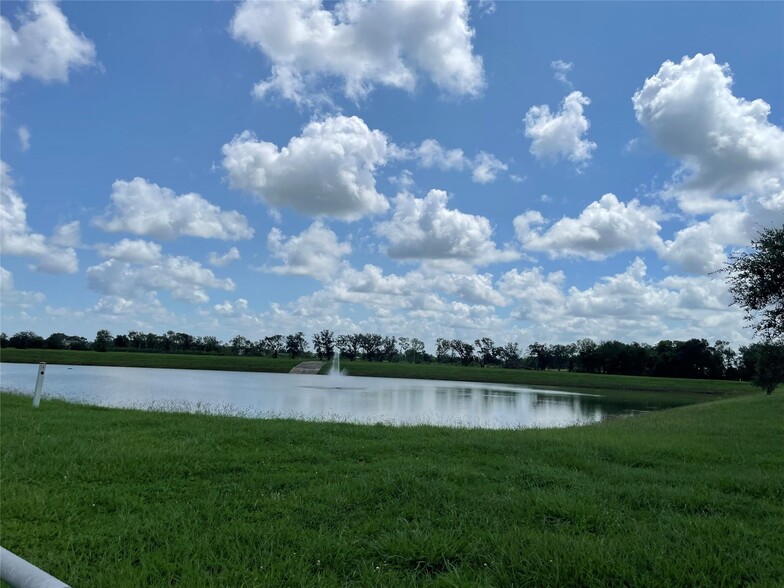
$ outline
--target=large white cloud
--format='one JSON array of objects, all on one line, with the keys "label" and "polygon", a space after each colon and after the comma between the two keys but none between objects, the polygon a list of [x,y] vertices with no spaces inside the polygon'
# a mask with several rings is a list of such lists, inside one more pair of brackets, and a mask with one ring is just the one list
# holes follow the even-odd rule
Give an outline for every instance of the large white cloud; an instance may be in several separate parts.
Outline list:
[{"label": "large white cloud", "polygon": [[101,244],[98,247],[99,254],[107,258],[112,258],[118,261],[133,263],[148,264],[154,263],[160,260],[162,255],[161,250],[161,245],[151,241],[127,239],[123,239],[120,241],[111,245]]},{"label": "large white cloud", "polygon": [[245,131],[223,147],[223,165],[227,171],[230,187],[253,193],[272,207],[290,207],[304,214],[337,218],[345,220],[356,220],[364,216],[386,212],[389,206],[387,199],[377,191],[374,174],[377,167],[384,165],[393,150],[385,134],[378,130],[372,130],[358,117],[335,116],[309,123],[300,136],[292,138],[286,146],[279,148],[273,143],[258,140],[251,132]]},{"label": "large white cloud", "polygon": [[[647,278],[647,266],[637,258],[623,273],[603,278],[586,290],[571,289],[564,308],[565,320],[574,320],[574,327],[592,329],[595,338],[617,337],[627,340],[654,341],[665,333],[672,339],[699,337],[744,340],[742,310],[730,306],[731,298],[721,277],[696,277],[670,276],[658,281]],[[625,329],[627,333],[621,337],[617,336]]]},{"label": "large white cloud", "polygon": [[78,234],[79,226],[78,222],[65,225],[51,238],[47,239],[44,235],[32,232],[27,223],[27,205],[14,188],[14,183],[10,173],[10,167],[4,162],[0,161],[0,229],[0,254],[33,257],[36,261],[34,269],[41,272],[58,274],[67,273],[75,273],[78,269],[78,260],[75,250],[69,246],[58,246],[62,242],[63,231]]},{"label": "large white cloud", "polygon": [[334,276],[338,269],[341,258],[351,253],[352,249],[350,242],[340,242],[336,234],[318,220],[298,235],[286,238],[279,229],[273,228],[267,236],[267,246],[272,256],[282,261],[281,265],[264,268],[274,273],[308,276],[324,281]]},{"label": "large white cloud", "polygon": [[[164,307],[158,298],[156,292],[152,291],[133,298],[127,298],[117,295],[109,295],[101,296],[95,305],[89,308],[88,312],[99,315],[102,321],[108,319],[115,322],[120,329],[134,328],[143,331],[161,331],[161,324],[171,324],[176,321],[176,316]],[[107,325],[102,324],[102,329]]]},{"label": "large white cloud", "polygon": [[669,276],[657,281],[648,277],[646,264],[638,257],[621,273],[600,278],[593,284],[583,289],[575,287],[566,288],[565,276],[561,272],[545,275],[540,268],[508,272],[498,281],[498,289],[505,297],[515,299],[512,316],[520,321],[528,339],[550,342],[565,342],[587,337],[597,340],[613,339],[654,343],[662,338],[683,340],[689,338],[728,339],[736,343],[748,343],[741,309],[730,306],[731,299],[721,276]]},{"label": "large white cloud", "polygon": [[552,343],[564,343],[585,337],[654,343],[663,337],[682,340],[693,337],[730,340],[735,345],[748,343],[741,309],[729,305],[730,299],[722,277],[672,275],[659,280],[649,277],[644,263],[636,258],[625,270],[580,287],[568,285],[567,277],[560,271],[548,273],[537,267],[512,269],[496,279],[491,274],[461,274],[430,267],[420,267],[404,274],[385,273],[379,266],[368,265],[356,270],[345,261],[321,290],[289,302],[271,303],[268,310],[257,314],[243,299],[224,302],[204,311],[204,316],[214,316],[215,327],[228,324],[244,334],[303,331],[314,332],[326,327],[340,333],[368,331],[423,339],[431,352],[436,337],[457,338],[465,340],[488,336],[500,344],[517,340],[523,347],[536,340]]},{"label": "large white cloud", "polygon": [[728,245],[749,243],[760,226],[751,214],[738,210],[728,210],[715,213],[707,220],[693,223],[676,232],[672,240],[663,241],[657,249],[661,258],[673,263],[689,272],[701,274],[708,274],[721,268],[727,260],[725,249]]},{"label": "large white cloud", "polygon": [[230,26],[232,37],[257,48],[269,58],[273,76],[254,87],[254,94],[260,98],[273,91],[299,103],[311,101],[309,93],[315,79],[324,76],[342,78],[346,97],[357,99],[367,95],[376,84],[411,91],[416,87],[419,72],[423,73],[444,92],[450,95],[478,95],[484,87],[482,59],[473,54],[472,40],[474,33],[468,24],[469,8],[466,0],[415,0],[407,2],[359,2],[346,0],[335,5],[331,11],[318,0],[246,2],[239,5]]},{"label": "large white cloud", "polygon": [[108,232],[128,232],[138,235],[150,236],[160,239],[174,239],[183,236],[232,240],[252,238],[254,232],[243,215],[235,211],[223,211],[196,193],[177,195],[170,189],[137,177],[130,181],[118,180],[114,182],[111,196],[112,204],[103,217],[94,218],[94,224]]},{"label": "large white cloud", "polygon": [[387,253],[395,259],[451,260],[480,265],[503,261],[510,261],[519,257],[518,253],[509,249],[499,250],[492,239],[493,229],[488,219],[481,216],[468,214],[447,207],[448,194],[441,190],[432,190],[422,199],[403,192],[395,198],[395,211],[391,219],[376,225],[376,232],[387,239],[389,243]]},{"label": "large white cloud", "polygon": [[95,60],[95,48],[92,42],[71,28],[67,19],[55,2],[35,1],[28,4],[27,11],[20,13],[18,29],[14,29],[11,23],[5,17],[0,17],[0,52],[2,56],[0,63],[0,72],[3,84],[17,81],[26,75],[46,82],[67,82],[70,69],[92,65]]},{"label": "large white cloud", "polygon": [[532,106],[524,117],[525,129],[525,136],[533,140],[529,151],[540,160],[553,160],[564,158],[576,163],[585,163],[590,159],[597,144],[583,137],[591,125],[584,114],[584,107],[590,104],[590,99],[578,91],[573,91],[563,100],[560,111],[552,113],[548,105]]},{"label": "large white cloud", "polygon": [[747,196],[746,208],[752,209],[750,199],[759,205],[761,215],[784,212],[784,130],[768,122],[771,106],[761,99],[750,101],[734,96],[732,89],[733,80],[728,64],[718,65],[713,54],[697,54],[693,58],[685,57],[677,64],[666,60],[655,75],[646,79],[642,89],[635,93],[632,99],[638,121],[650,132],[655,143],[670,155],[679,159],[682,167],[671,189],[683,210],[696,215],[736,208],[726,200],[736,200],[741,196]]},{"label": "large white cloud", "polygon": [[533,227],[546,222],[538,211],[529,211],[515,218],[514,224],[517,237],[526,249],[547,252],[553,257],[576,256],[599,260],[624,250],[639,250],[658,247],[660,243],[659,232],[661,227],[657,221],[662,217],[658,208],[644,206],[635,199],[624,205],[614,194],[608,193],[585,208],[577,218],[564,217],[553,224],[544,232]]},{"label": "large white cloud", "polygon": [[178,256],[166,256],[153,263],[138,265],[116,259],[110,259],[87,269],[88,288],[104,295],[117,297],[127,300],[140,300],[151,293],[163,290],[169,291],[173,298],[193,303],[202,303],[208,301],[207,289],[220,289],[230,291],[234,290],[236,284],[230,279],[218,279],[214,273],[197,262],[186,257]]},{"label": "large white cloud", "polygon": [[515,315],[519,318],[546,323],[550,317],[559,314],[565,300],[563,289],[565,281],[565,275],[559,271],[546,274],[538,267],[524,270],[514,269],[502,275],[497,284],[498,291],[507,299],[515,301],[516,307]]}]

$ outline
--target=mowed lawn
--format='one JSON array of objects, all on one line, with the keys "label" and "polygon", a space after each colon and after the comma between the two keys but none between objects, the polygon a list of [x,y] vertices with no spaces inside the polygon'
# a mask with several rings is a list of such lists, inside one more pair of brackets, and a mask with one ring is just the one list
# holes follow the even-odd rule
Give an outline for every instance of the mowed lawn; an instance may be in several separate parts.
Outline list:
[{"label": "mowed lawn", "polygon": [[15,363],[34,363],[45,362],[54,364],[152,368],[193,369],[228,371],[273,372],[288,372],[302,360],[285,357],[274,358],[255,356],[234,356],[202,354],[153,353],[128,351],[120,352],[72,351],[65,350],[4,348],[0,353],[0,361]]},{"label": "mowed lawn", "polygon": [[488,431],[426,427],[401,428],[157,413],[89,407],[45,399],[36,411],[27,397],[0,395],[0,490],[2,545],[74,586],[696,586],[782,586],[784,578],[784,394],[761,394],[688,406],[592,426],[555,430]]}]

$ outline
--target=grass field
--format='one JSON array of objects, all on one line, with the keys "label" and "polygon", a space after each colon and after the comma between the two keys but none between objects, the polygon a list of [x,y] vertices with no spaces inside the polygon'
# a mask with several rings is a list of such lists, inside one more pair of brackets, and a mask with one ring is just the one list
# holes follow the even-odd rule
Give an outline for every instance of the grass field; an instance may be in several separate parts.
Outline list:
[{"label": "grass field", "polygon": [[[649,393],[655,393],[659,401],[671,404],[689,404],[702,401],[753,393],[754,389],[746,382],[589,374],[551,371],[536,371],[495,367],[482,368],[437,364],[422,364],[354,361],[342,361],[341,368],[350,375],[361,376],[436,379],[510,384],[603,394],[620,401],[627,399],[635,402]],[[5,348],[0,355],[1,362],[36,363],[43,361],[54,364],[221,370],[234,371],[287,372],[300,361],[287,358],[270,359],[265,357],[138,353],[134,352],[105,352],[16,349]],[[326,363],[322,371],[329,371],[330,364]]]},{"label": "grass field", "polygon": [[494,431],[418,427],[398,428],[110,410],[45,400],[37,411],[30,408],[30,398],[0,394],[2,545],[75,586],[560,586],[784,586],[784,394],[756,395],[689,406],[587,427],[552,430]]},{"label": "grass field", "polygon": [[227,356],[203,354],[177,354],[122,352],[70,351],[65,350],[4,348],[0,354],[0,361],[14,363],[36,363],[43,362],[66,365],[87,365],[156,368],[217,370],[224,371],[276,372],[288,372],[301,361],[284,357],[276,359],[256,356]]}]

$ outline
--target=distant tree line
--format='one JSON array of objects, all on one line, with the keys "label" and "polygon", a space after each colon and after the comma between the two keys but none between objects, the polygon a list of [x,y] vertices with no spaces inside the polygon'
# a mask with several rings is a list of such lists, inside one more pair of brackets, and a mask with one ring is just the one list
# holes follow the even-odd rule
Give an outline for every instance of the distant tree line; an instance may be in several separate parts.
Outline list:
[{"label": "distant tree line", "polygon": [[[690,339],[686,341],[661,340],[655,346],[642,343],[626,343],[614,340],[597,342],[587,338],[568,344],[532,343],[523,349],[516,341],[497,346],[490,337],[467,341],[437,338],[434,355],[427,352],[424,342],[416,338],[383,336],[375,333],[361,333],[337,335],[326,329],[314,334],[310,343],[302,332],[285,335],[277,334],[254,340],[238,335],[226,343],[213,336],[194,336],[186,333],[170,331],[160,334],[130,331],[126,334],[113,335],[106,329],[98,331],[92,342],[81,336],[54,333],[45,339],[31,331],[19,332],[10,337],[2,333],[0,343],[2,347],[136,352],[210,354],[263,356],[275,358],[285,355],[291,358],[314,357],[323,360],[331,360],[337,351],[344,360],[354,360],[421,363],[436,363],[486,367],[495,366],[510,369],[553,370],[592,373],[721,379],[751,379],[755,373],[762,350],[768,357],[770,343],[756,343],[733,350],[727,342],[719,340],[712,344],[704,339]],[[784,353],[784,345],[776,343],[779,352]]]}]

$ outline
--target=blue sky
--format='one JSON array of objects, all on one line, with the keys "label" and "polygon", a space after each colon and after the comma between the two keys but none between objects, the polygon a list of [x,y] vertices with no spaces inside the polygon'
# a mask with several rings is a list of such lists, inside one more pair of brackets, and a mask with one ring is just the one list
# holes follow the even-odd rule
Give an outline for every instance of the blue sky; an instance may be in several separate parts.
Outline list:
[{"label": "blue sky", "polygon": [[702,337],[747,344],[751,335],[715,270],[762,227],[784,222],[783,3],[469,3],[445,0],[407,3],[2,3],[2,330],[75,333],[92,339],[96,330],[182,331],[225,338],[332,329],[337,333],[369,331],[424,339],[493,337],[498,343],[565,342],[583,338],[648,341]]}]

